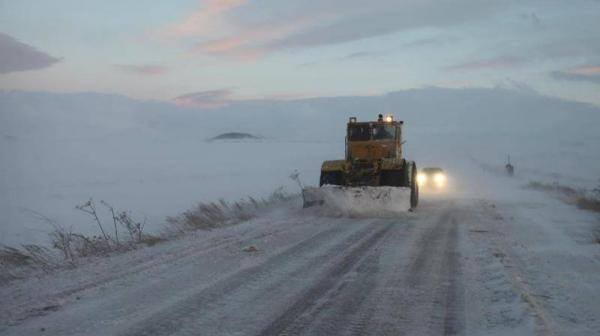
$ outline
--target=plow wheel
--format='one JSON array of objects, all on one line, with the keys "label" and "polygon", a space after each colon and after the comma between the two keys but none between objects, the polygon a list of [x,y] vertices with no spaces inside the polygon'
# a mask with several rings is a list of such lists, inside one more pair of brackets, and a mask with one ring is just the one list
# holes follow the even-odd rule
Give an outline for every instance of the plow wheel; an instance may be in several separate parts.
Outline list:
[{"label": "plow wheel", "polygon": [[410,196],[410,204],[413,209],[417,207],[419,198],[419,190],[417,180],[417,170],[416,165],[413,161],[412,166],[411,172],[410,187],[411,191]]}]

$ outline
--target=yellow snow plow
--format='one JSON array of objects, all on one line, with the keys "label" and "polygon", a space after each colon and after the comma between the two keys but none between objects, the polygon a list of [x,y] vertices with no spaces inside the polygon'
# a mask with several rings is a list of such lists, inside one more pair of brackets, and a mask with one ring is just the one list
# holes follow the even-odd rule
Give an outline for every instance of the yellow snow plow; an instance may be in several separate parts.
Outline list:
[{"label": "yellow snow plow", "polygon": [[324,161],[321,168],[319,188],[311,187],[303,189],[304,206],[325,205],[347,211],[351,213],[355,212],[404,211],[415,208],[418,202],[417,168],[415,162],[404,160],[402,150],[402,129],[403,121],[395,121],[392,115],[384,116],[380,114],[376,121],[360,122],[354,117],[350,118],[347,126],[345,160]]}]

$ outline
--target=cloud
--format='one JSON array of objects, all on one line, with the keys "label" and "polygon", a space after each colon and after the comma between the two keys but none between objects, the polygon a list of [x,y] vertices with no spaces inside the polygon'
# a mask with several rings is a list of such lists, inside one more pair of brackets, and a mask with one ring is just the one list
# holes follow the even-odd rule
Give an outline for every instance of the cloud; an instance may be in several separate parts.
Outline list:
[{"label": "cloud", "polygon": [[354,52],[347,55],[341,58],[342,60],[357,59],[364,58],[381,56],[386,54],[390,52],[388,51],[360,51],[358,52]]},{"label": "cloud", "polygon": [[515,67],[520,66],[526,63],[526,60],[524,59],[512,56],[500,56],[496,57],[487,59],[477,60],[470,61],[446,67],[446,70],[455,71],[473,71],[495,69],[500,69],[511,68]]},{"label": "cloud", "polygon": [[555,71],[551,73],[551,76],[556,79],[562,80],[579,81],[586,81],[594,83],[600,83],[600,65],[593,65],[591,66],[585,66],[559,71]]},{"label": "cloud", "polygon": [[177,97],[172,100],[174,104],[180,107],[191,108],[199,108],[204,109],[215,108],[227,105],[231,101],[232,91],[228,89],[217,90],[205,91],[190,93]]},{"label": "cloud", "polygon": [[510,90],[533,95],[539,95],[539,92],[527,83],[523,82],[508,77],[496,82],[495,87],[499,89]]},{"label": "cloud", "polygon": [[164,32],[165,35],[178,38],[196,36],[204,34],[223,27],[226,23],[224,21],[224,15],[229,11],[238,7],[244,6],[247,2],[247,0],[209,0],[199,9],[186,16],[183,20],[167,27],[167,28]]},{"label": "cloud", "polygon": [[287,35],[291,32],[298,30],[302,25],[302,21],[297,22],[289,22],[285,24],[277,25],[263,25],[254,27],[245,31],[241,31],[223,38],[214,39],[198,43],[193,47],[192,51],[219,56],[223,56],[244,61],[251,61],[257,59],[271,51],[271,44]]},{"label": "cloud", "polygon": [[455,42],[461,40],[457,37],[453,36],[444,36],[444,38],[439,37],[435,37],[425,38],[419,39],[402,44],[402,47],[406,48],[410,48],[419,47],[430,45],[439,45],[445,43],[451,42]]},{"label": "cloud", "polygon": [[560,36],[551,41],[546,42],[542,44],[533,46],[529,53],[535,56],[554,59],[577,58],[583,57],[588,58],[590,63],[595,63],[600,53],[600,37],[596,35],[584,36],[571,36]]},{"label": "cloud", "polygon": [[3,74],[20,71],[35,70],[46,68],[60,61],[62,59],[56,58],[38,50],[31,46],[23,43],[6,34],[0,33],[0,74]]},{"label": "cloud", "polygon": [[451,42],[459,40],[458,38],[452,36],[450,37],[443,37],[445,38],[437,37],[423,38],[401,44],[398,48],[374,51],[368,51],[366,50],[350,53],[336,60],[347,60],[361,58],[378,57],[387,55],[393,53],[391,52],[402,50],[414,48],[418,48],[429,45],[440,45],[444,43]]},{"label": "cloud", "polygon": [[253,46],[248,44],[248,41],[256,40],[263,34],[259,31],[251,32],[245,33],[235,36],[198,43],[191,49],[195,52],[228,57],[243,61],[251,61],[260,57],[264,53],[259,46]]},{"label": "cloud", "polygon": [[364,0],[332,0],[315,2],[307,0],[291,2],[276,0],[268,0],[250,3],[246,0],[213,0],[167,28],[171,37],[184,41],[195,40],[193,51],[216,55],[232,55],[245,60],[249,54],[255,57],[286,49],[307,48],[355,41],[417,28],[432,27],[446,27],[495,14],[498,9],[505,5],[497,2],[474,0],[441,1],[429,0],[380,0],[364,5]]},{"label": "cloud", "polygon": [[353,0],[328,1],[320,9],[320,14],[326,19],[316,21],[296,32],[272,44],[274,48],[297,47],[310,47],[328,45],[349,42],[420,28],[431,27],[445,27],[463,23],[475,18],[480,19],[488,15],[492,15],[502,5],[492,2],[469,0],[463,0],[448,2],[443,2],[431,0],[382,0],[370,3],[366,8],[363,1]]},{"label": "cloud", "polygon": [[311,67],[328,64],[334,63],[338,63],[341,61],[355,61],[365,59],[376,58],[385,56],[391,53],[393,50],[368,51],[364,50],[365,51],[360,51],[349,53],[340,57],[336,57],[312,61],[304,62],[297,66],[302,68],[307,67]]},{"label": "cloud", "polygon": [[114,65],[115,70],[125,73],[130,74],[145,76],[162,75],[168,73],[168,68],[164,66],[156,65]]}]

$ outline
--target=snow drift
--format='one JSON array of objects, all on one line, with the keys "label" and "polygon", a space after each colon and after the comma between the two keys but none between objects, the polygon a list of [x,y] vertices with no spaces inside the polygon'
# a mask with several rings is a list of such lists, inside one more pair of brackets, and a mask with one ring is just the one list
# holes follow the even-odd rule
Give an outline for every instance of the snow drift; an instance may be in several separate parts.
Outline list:
[{"label": "snow drift", "polygon": [[305,199],[310,201],[321,200],[322,211],[328,214],[335,215],[357,217],[386,217],[405,212],[410,209],[410,188],[396,187],[345,187],[329,185],[325,185],[320,188],[310,187],[304,189],[303,192]]}]

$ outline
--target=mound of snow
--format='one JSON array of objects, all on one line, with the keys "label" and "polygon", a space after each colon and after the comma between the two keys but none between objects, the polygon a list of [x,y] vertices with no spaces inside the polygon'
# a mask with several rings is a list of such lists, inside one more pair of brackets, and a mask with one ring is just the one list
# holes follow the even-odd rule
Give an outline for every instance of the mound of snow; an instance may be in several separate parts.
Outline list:
[{"label": "mound of snow", "polygon": [[311,187],[303,189],[303,193],[306,200],[322,200],[322,209],[326,214],[356,217],[386,217],[406,212],[410,209],[410,189],[402,187],[345,187],[329,185],[325,185],[320,188]]}]

